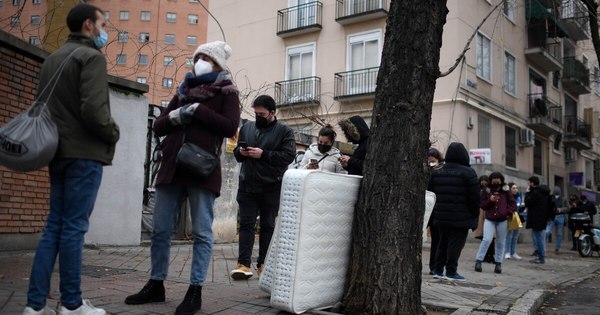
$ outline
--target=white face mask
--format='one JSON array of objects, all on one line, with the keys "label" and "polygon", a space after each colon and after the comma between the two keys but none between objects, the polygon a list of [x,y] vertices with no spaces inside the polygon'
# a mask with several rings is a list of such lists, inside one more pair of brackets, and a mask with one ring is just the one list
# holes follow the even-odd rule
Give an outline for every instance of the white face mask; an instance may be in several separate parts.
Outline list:
[{"label": "white face mask", "polygon": [[208,73],[212,72],[213,68],[211,64],[201,59],[199,59],[196,63],[194,67],[194,72],[197,77]]},{"label": "white face mask", "polygon": [[430,161],[429,163],[429,167],[434,167],[438,165],[439,164],[438,162]]}]

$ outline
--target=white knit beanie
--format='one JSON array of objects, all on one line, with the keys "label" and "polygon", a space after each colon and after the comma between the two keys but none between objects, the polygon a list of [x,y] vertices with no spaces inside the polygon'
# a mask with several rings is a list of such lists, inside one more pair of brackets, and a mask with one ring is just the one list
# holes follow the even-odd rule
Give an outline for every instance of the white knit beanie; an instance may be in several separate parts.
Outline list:
[{"label": "white knit beanie", "polygon": [[193,55],[194,60],[198,54],[203,54],[209,57],[217,64],[223,69],[226,69],[226,60],[230,57],[232,49],[229,45],[222,41],[212,41],[214,42],[209,42],[201,45],[197,48]]}]

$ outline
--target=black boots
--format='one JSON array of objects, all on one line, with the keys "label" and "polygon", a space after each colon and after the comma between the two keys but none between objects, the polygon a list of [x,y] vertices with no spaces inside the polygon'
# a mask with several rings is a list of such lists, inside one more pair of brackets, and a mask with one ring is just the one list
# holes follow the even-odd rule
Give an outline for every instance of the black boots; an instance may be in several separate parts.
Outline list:
[{"label": "black boots", "polygon": [[201,307],[202,301],[201,296],[202,290],[202,286],[196,285],[190,285],[184,299],[181,303],[176,309],[175,315],[192,315],[196,313]]},{"label": "black boots", "polygon": [[494,272],[498,274],[501,274],[502,273],[501,264],[502,263],[496,263],[495,265]]},{"label": "black boots", "polygon": [[482,272],[482,267],[481,263],[483,262],[480,261],[476,261],[475,266],[475,271],[478,272]]},{"label": "black boots", "polygon": [[163,281],[150,279],[142,289],[136,294],[128,296],[125,300],[125,304],[133,305],[150,303],[153,302],[165,302],[165,289],[163,283]]}]

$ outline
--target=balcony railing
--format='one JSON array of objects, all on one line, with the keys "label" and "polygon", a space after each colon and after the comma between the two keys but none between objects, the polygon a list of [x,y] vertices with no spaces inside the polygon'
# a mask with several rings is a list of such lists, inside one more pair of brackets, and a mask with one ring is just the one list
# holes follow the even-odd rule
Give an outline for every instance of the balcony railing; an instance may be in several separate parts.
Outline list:
[{"label": "balcony railing", "polygon": [[321,79],[318,77],[307,77],[298,79],[275,82],[275,99],[278,106],[287,106],[295,104],[320,104],[321,84]]},{"label": "balcony railing", "polygon": [[561,43],[553,39],[546,39],[545,35],[539,36],[535,34],[531,34],[532,30],[530,30],[529,39],[529,46],[525,51],[525,56],[529,63],[534,65],[545,72],[549,72],[563,69],[562,68],[562,52]]},{"label": "balcony railing", "polygon": [[589,149],[592,147],[591,142],[591,126],[587,124],[581,119],[574,115],[568,115],[564,117],[565,124],[564,131],[565,136],[563,140],[565,146],[574,147],[580,150],[583,149]]},{"label": "balcony railing", "polygon": [[388,5],[389,0],[336,0],[336,13],[335,20],[341,24],[349,24],[387,16],[388,12]]},{"label": "balcony railing", "polygon": [[375,93],[377,78],[379,67],[374,67],[365,69],[336,73],[335,72],[334,93],[334,98],[337,99],[348,97],[370,95]]},{"label": "balcony railing", "polygon": [[278,11],[277,22],[277,35],[281,37],[288,37],[293,35],[311,32],[320,30],[322,27],[322,3],[318,1],[315,1],[284,9]]},{"label": "balcony railing", "polygon": [[525,1],[526,17],[528,24],[528,28],[542,28],[547,36],[551,38],[568,36],[568,32],[561,21],[558,9],[560,6],[549,3],[545,3],[550,1],[527,0]]},{"label": "balcony railing", "polygon": [[570,38],[576,41],[590,39],[589,22],[589,16],[587,7],[579,0],[563,0],[561,7],[561,18],[569,37]]},{"label": "balcony railing", "polygon": [[590,87],[590,72],[588,68],[580,61],[573,57],[564,57],[562,82],[564,89],[575,95],[587,94],[591,92]]},{"label": "balcony railing", "polygon": [[533,93],[528,95],[529,103],[529,117],[527,121],[528,127],[543,135],[550,135],[562,131],[562,107],[542,93]]}]

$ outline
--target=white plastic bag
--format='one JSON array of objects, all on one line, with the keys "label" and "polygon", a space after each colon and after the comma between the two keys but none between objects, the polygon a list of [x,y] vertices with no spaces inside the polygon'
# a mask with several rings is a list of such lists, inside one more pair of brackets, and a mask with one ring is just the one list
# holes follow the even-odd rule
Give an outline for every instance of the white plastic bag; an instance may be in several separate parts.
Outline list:
[{"label": "white plastic bag", "polygon": [[36,101],[28,110],[18,115],[0,128],[0,164],[1,164],[15,171],[26,172],[36,170],[48,165],[55,155],[58,145],[58,131],[56,126],[52,120],[47,106],[45,102]]}]

